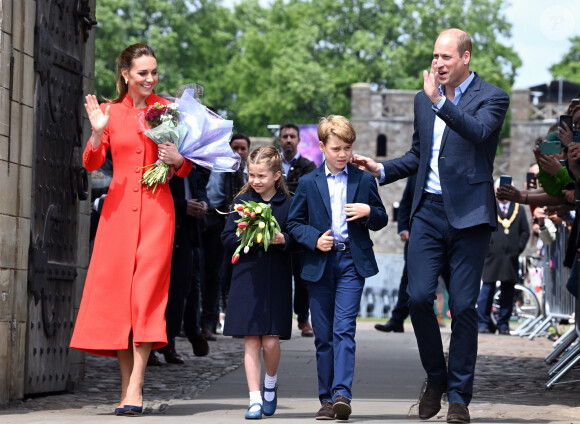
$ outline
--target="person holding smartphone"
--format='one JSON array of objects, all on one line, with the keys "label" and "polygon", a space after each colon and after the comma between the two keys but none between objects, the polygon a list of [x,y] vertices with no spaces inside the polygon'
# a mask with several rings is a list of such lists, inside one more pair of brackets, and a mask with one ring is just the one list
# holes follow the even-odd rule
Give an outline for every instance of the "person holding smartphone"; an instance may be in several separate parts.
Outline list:
[{"label": "person holding smartphone", "polygon": [[558,137],[562,142],[564,146],[567,146],[574,141],[578,141],[578,131],[580,128],[580,104],[571,110],[570,115],[562,115],[560,119],[560,124],[558,128]]}]

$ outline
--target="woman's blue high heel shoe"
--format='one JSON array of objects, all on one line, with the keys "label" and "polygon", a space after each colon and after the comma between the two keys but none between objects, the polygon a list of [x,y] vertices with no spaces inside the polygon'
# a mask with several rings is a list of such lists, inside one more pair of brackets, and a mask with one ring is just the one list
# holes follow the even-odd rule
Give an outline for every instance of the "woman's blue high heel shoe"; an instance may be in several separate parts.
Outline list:
[{"label": "woman's blue high heel shoe", "polygon": [[[127,405],[125,405],[121,408],[116,408],[115,411],[115,415],[118,416],[134,416],[142,414],[143,408],[143,406]],[[143,390],[141,390],[141,395],[143,398]]]},{"label": "woman's blue high heel shoe", "polygon": [[276,387],[270,389],[268,388],[263,387],[263,394],[267,392],[274,392],[274,397],[272,401],[267,401],[263,395],[263,413],[263,414],[267,416],[271,416],[275,413],[277,406],[277,391],[278,385],[274,386]]},{"label": "woman's blue high heel shoe", "polygon": [[[260,419],[262,418],[263,408],[261,404],[259,403],[253,403],[255,404],[250,405],[245,415],[245,419]],[[255,406],[259,406],[259,409],[255,411],[251,411],[251,409]]]},{"label": "woman's blue high heel shoe", "polygon": [[123,408],[116,408],[115,411],[115,415],[120,416],[129,416],[138,415],[142,414],[143,406],[125,405],[124,406]]}]

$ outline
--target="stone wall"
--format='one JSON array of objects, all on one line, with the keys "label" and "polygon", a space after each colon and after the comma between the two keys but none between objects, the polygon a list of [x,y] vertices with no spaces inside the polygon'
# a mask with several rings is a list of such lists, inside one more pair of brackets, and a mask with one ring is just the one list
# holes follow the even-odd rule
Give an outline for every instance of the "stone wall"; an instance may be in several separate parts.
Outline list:
[{"label": "stone wall", "polygon": [[[413,130],[413,101],[416,91],[398,90],[372,91],[369,84],[359,83],[351,85],[352,96],[351,107],[351,121],[357,133],[357,139],[354,146],[354,152],[382,161],[398,157],[404,154],[410,148]],[[379,192],[389,215],[389,223],[386,228],[378,232],[372,232],[371,236],[375,244],[374,249],[376,253],[403,253],[403,244],[399,239],[397,231],[397,224],[393,219],[393,204],[399,202],[407,180],[401,180],[391,184],[379,187]],[[377,140],[381,135],[386,137],[386,156],[377,156]]]},{"label": "stone wall", "polygon": [[33,127],[34,88],[33,43],[36,8],[34,0],[0,0],[0,215],[0,405],[23,396],[24,366],[24,355],[26,336],[27,308],[27,275],[30,228]]},{"label": "stone wall", "polygon": [[[33,0],[0,0],[0,406],[24,397],[29,294],[28,289],[28,267],[31,230],[32,207],[34,163],[33,156],[35,111],[35,47],[34,42],[37,1]],[[81,223],[78,227],[77,279],[75,283],[78,303],[88,261],[88,230],[90,207],[88,202],[79,202],[77,219]],[[93,85],[94,53],[94,30],[86,47],[85,66],[85,91],[91,93]],[[82,378],[84,358],[79,352],[77,363],[70,372],[76,380]],[[83,140],[87,139],[91,127],[85,119]],[[94,12],[96,0],[90,0],[90,7]],[[77,2],[68,1],[69,5]]]}]

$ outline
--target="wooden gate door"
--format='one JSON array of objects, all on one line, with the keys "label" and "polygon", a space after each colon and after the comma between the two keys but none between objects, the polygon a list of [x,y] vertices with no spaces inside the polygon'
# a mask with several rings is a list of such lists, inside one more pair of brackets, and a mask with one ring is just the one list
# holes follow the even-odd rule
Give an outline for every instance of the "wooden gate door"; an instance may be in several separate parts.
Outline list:
[{"label": "wooden gate door", "polygon": [[83,67],[85,44],[92,22],[89,16],[89,0],[36,0],[35,55],[35,84],[31,235],[28,282],[28,314],[25,367],[25,394],[63,391],[70,387],[69,344],[73,326],[73,285],[76,280],[77,233],[79,201],[88,197],[88,177],[81,163],[81,111],[83,99]]}]

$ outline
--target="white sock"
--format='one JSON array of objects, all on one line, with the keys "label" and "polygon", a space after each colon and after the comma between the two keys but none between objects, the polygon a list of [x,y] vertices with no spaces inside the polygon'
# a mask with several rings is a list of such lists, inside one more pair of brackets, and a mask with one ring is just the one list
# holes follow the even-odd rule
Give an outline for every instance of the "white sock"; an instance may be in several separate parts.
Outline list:
[{"label": "white sock", "polygon": [[[250,405],[252,405],[257,404],[262,405],[262,399],[261,392],[259,391],[252,391],[254,392],[249,392],[250,398]],[[249,409],[252,413],[259,410],[259,407],[257,405]]]},{"label": "white sock", "polygon": [[[273,376],[269,376],[266,372],[264,380],[264,387],[270,389],[271,389],[275,388],[277,380],[277,374]],[[270,402],[274,399],[275,393],[270,391],[264,391],[264,399],[269,402]]]}]

